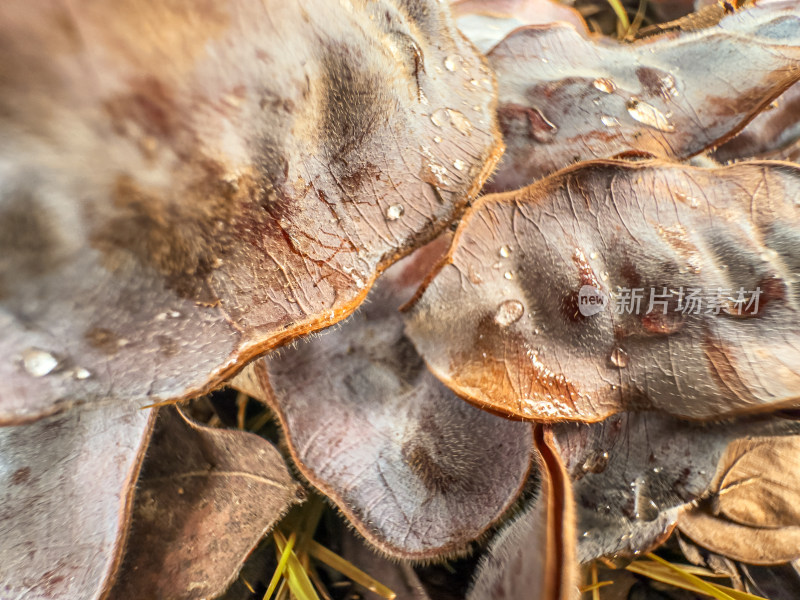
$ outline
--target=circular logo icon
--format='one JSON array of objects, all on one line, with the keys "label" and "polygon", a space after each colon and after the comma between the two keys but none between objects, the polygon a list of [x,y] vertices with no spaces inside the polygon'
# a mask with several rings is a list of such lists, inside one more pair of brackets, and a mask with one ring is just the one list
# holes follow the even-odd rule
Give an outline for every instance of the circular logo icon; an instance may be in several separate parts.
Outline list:
[{"label": "circular logo icon", "polygon": [[580,288],[578,295],[578,311],[584,316],[592,316],[601,312],[605,309],[608,303],[608,297],[604,292],[593,286],[585,285]]}]

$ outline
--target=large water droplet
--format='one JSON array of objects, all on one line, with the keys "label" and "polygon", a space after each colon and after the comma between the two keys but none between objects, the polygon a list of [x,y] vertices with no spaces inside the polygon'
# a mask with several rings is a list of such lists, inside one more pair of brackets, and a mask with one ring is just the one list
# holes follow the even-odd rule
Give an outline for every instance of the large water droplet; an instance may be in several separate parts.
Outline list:
[{"label": "large water droplet", "polygon": [[520,320],[524,313],[524,306],[517,300],[506,300],[500,304],[494,318],[495,322],[502,327],[508,326]]},{"label": "large water droplet", "polygon": [[514,278],[514,274],[510,271],[506,271],[504,274],[504,278],[507,280],[511,280]]},{"label": "large water droplet", "polygon": [[508,245],[504,245],[500,247],[499,251],[499,255],[504,258],[508,258],[511,254],[511,250]]},{"label": "large water droplet", "polygon": [[400,204],[396,204],[389,206],[386,212],[386,219],[390,221],[394,221],[400,218],[404,213],[404,207]]},{"label": "large water droplet", "polygon": [[447,120],[447,109],[439,108],[431,114],[430,119],[435,126],[439,127],[443,127]]},{"label": "large water droplet", "polygon": [[471,135],[472,125],[468,119],[460,112],[454,109],[445,109],[450,118],[452,125],[460,132],[465,135]]},{"label": "large water droplet", "polygon": [[669,121],[667,116],[655,107],[633,96],[626,104],[627,109],[632,118],[648,126],[664,132],[672,132],[676,129]]},{"label": "large water droplet", "polygon": [[615,366],[619,368],[625,368],[628,364],[628,353],[623,349],[619,347],[615,347],[611,353],[609,357],[610,362]]},{"label": "large water droplet", "polygon": [[608,94],[612,93],[617,89],[615,84],[610,79],[606,78],[598,78],[593,81],[593,85],[596,89],[600,91]]},{"label": "large water droplet", "polygon": [[612,116],[602,115],[600,120],[604,126],[609,127],[615,127],[620,125],[619,120]]},{"label": "large water droplet", "polygon": [[50,352],[36,348],[29,348],[22,352],[22,358],[24,367],[33,377],[40,377],[50,374],[58,365],[58,361]]}]

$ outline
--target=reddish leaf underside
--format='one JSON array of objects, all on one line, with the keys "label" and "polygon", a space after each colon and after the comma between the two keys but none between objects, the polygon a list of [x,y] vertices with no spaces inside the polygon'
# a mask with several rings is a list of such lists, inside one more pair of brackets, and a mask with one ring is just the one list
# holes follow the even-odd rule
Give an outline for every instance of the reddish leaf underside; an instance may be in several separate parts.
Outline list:
[{"label": "reddish leaf underside", "polygon": [[116,600],[151,598],[198,600],[220,595],[235,577],[248,554],[291,505],[302,497],[302,488],[292,478],[279,451],[263,438],[244,431],[214,429],[197,425],[187,420],[179,410],[169,407],[161,411],[136,489],[132,526],[119,576],[110,596]]},{"label": "reddish leaf underside", "polygon": [[462,552],[511,506],[526,481],[532,457],[531,425],[514,422],[486,413],[464,402],[433,377],[403,333],[403,320],[397,309],[440,253],[430,246],[389,270],[372,292],[362,309],[338,328],[267,358],[255,368],[261,371],[265,399],[275,408],[286,433],[288,447],[301,473],[337,505],[371,544],[389,555],[408,558],[422,558]]},{"label": "reddish leaf underside", "polygon": [[61,598],[92,600],[104,597],[119,562],[130,518],[133,489],[155,416],[152,410],[136,410],[105,404],[74,410],[67,414],[48,417],[32,424],[0,428],[0,597],[30,600]]},{"label": "reddish leaf underside", "polygon": [[[597,421],[624,410],[656,410],[689,419],[715,419],[726,415],[770,411],[800,402],[800,332],[797,327],[800,232],[797,228],[800,191],[800,168],[780,163],[751,163],[716,169],[703,169],[652,162],[595,161],[571,168],[518,192],[486,196],[464,217],[448,258],[427,285],[408,316],[406,331],[435,375],[462,396],[483,407],[528,419]],[[593,315],[587,303],[590,296],[600,299]]]},{"label": "reddish leaf underside", "polygon": [[497,159],[500,145],[494,127],[492,77],[483,61],[455,29],[444,4],[430,0],[260,2],[256,0],[86,2],[80,6],[13,0],[0,5],[0,136],[0,361],[0,423],[16,423],[68,408],[75,403],[113,399],[138,405],[196,395],[220,383],[250,358],[282,342],[345,317],[362,300],[380,270],[439,231],[478,190]]},{"label": "reddish leaf underside", "polygon": [[794,4],[742,11],[703,31],[668,34],[631,44],[618,43],[602,38],[590,38],[568,25],[531,26],[514,31],[490,52],[489,59],[499,82],[498,116],[507,151],[486,190],[497,192],[519,188],[579,160],[610,158],[626,153],[678,159],[689,157],[730,137],[800,77],[800,16]]}]

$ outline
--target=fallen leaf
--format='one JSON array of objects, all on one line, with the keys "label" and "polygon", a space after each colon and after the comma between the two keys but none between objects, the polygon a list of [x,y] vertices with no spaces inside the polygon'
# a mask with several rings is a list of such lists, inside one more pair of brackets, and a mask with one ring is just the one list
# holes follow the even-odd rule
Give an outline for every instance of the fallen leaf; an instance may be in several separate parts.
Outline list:
[{"label": "fallen leaf", "polygon": [[597,161],[573,167],[520,191],[483,197],[463,218],[448,257],[428,281],[407,317],[406,332],[434,374],[456,393],[482,407],[526,419],[598,421],[618,412],[653,410],[692,420],[768,411],[800,404],[800,331],[796,324],[798,262],[800,169],[783,163],[753,163],[706,169],[652,162]]},{"label": "fallen leaf", "polygon": [[249,359],[295,337],[343,319],[359,304],[381,270],[440,231],[478,191],[501,151],[493,116],[494,86],[489,68],[457,31],[444,4],[431,0],[261,2],[257,0],[88,2],[77,6],[15,0],[0,5],[0,47],[6,59],[0,67],[0,322],[0,425],[29,421],[83,402],[113,399],[136,406],[198,395],[225,381]]},{"label": "fallen leaf", "polygon": [[719,461],[707,501],[684,512],[679,519],[679,530],[697,544],[726,557],[752,564],[780,564],[800,558],[800,512],[797,505],[800,493],[796,480],[800,436],[776,437],[761,436],[754,432],[755,437],[735,441],[731,443]]},{"label": "fallen leaf", "polygon": [[288,448],[300,472],[339,507],[367,541],[388,555],[405,558],[420,558],[461,553],[509,508],[526,482],[532,458],[532,437],[530,424],[510,421],[481,411],[462,401],[433,377],[403,333],[403,320],[397,308],[409,296],[442,248],[432,247],[397,264],[383,276],[362,309],[338,328],[265,359],[257,366],[264,391],[260,394],[275,409],[286,434]]},{"label": "fallen leaf", "polygon": [[623,154],[681,159],[690,157],[731,137],[800,77],[800,17],[794,4],[743,11],[727,17],[719,25],[694,33],[670,34],[631,44],[616,43],[605,39],[591,39],[567,24],[518,28],[492,50],[488,56],[499,82],[498,116],[507,151],[486,190],[496,192],[520,188],[544,176],[580,160],[615,157]]},{"label": "fallen leaf", "polygon": [[483,52],[488,52],[514,30],[522,26],[563,22],[572,24],[578,32],[589,35],[589,29],[580,13],[572,7],[553,0],[459,0],[450,5],[459,30]]},{"label": "fallen leaf", "polygon": [[709,424],[688,422],[655,413],[623,413],[593,424],[564,423],[552,426],[554,448],[560,455],[572,483],[577,515],[578,544],[577,557],[582,564],[601,557],[621,555],[632,558],[655,548],[668,538],[678,520],[681,508],[705,495],[712,485],[717,464],[732,441],[752,435],[786,435],[785,442],[796,440],[793,434],[800,432],[800,424],[786,419],[764,417]]},{"label": "fallen leaf", "polygon": [[288,509],[302,497],[302,488],[291,478],[280,452],[266,440],[249,432],[208,428],[191,422],[176,408],[168,407],[161,411],[137,486],[134,502],[133,523],[119,576],[110,596],[116,600],[150,598],[169,600],[203,599],[220,595],[236,576],[248,554]]},{"label": "fallen leaf", "polygon": [[797,161],[800,154],[800,84],[795,84],[752,120],[743,130],[712,153],[712,157],[719,162],[756,158]]},{"label": "fallen leaf", "polygon": [[0,428],[0,597],[30,600],[61,598],[103,599],[118,567],[129,523],[134,486],[155,417],[154,410],[138,410],[110,404],[96,404],[75,409],[68,414],[48,417],[32,424]]},{"label": "fallen leaf", "polygon": [[539,452],[542,483],[540,493],[531,506],[504,527],[492,542],[480,566],[467,600],[572,600],[580,597],[577,587],[577,562],[575,558],[575,530],[573,500],[568,476],[554,447],[551,432],[539,429],[536,435],[536,445]]}]

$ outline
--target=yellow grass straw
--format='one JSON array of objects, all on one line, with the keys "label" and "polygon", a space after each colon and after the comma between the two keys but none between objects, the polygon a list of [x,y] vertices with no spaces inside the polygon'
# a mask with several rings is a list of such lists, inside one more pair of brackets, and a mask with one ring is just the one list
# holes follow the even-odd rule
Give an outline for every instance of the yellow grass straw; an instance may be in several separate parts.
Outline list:
[{"label": "yellow grass straw", "polygon": [[[286,567],[288,584],[292,594],[299,600],[320,600],[306,572],[295,553],[290,549],[288,553],[289,557]],[[288,544],[286,539],[280,531],[276,529],[273,534],[273,536],[282,554]]]},{"label": "yellow grass straw", "polygon": [[364,572],[348,561],[316,542],[312,540],[309,545],[309,554],[314,558],[334,569],[360,585],[388,600],[394,600],[397,594]]},{"label": "yellow grass straw", "polygon": [[[264,600],[269,600],[279,583],[287,564],[295,543],[296,539],[295,533],[292,533],[283,550],[277,566],[264,596]],[[276,540],[276,546],[278,545]]]}]

